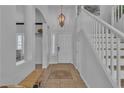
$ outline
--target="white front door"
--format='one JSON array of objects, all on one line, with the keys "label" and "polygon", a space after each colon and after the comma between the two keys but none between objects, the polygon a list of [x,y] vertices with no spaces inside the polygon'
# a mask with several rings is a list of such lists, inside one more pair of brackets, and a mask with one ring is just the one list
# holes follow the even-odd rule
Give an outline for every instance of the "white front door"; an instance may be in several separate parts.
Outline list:
[{"label": "white front door", "polygon": [[72,63],[72,36],[69,34],[61,34],[59,35],[58,44],[58,63]]}]

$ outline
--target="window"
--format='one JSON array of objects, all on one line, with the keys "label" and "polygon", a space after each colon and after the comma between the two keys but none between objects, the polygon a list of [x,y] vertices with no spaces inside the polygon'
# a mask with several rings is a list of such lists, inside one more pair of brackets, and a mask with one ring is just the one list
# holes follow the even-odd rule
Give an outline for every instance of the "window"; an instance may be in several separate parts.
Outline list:
[{"label": "window", "polygon": [[16,33],[16,62],[18,62],[22,60],[24,60],[24,33]]}]

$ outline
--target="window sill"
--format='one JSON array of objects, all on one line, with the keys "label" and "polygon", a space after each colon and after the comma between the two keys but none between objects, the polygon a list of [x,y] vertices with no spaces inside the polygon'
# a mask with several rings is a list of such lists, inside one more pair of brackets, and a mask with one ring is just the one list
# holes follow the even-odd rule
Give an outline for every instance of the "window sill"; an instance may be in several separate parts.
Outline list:
[{"label": "window sill", "polygon": [[16,62],[16,66],[22,65],[22,64],[26,62],[23,60]]}]

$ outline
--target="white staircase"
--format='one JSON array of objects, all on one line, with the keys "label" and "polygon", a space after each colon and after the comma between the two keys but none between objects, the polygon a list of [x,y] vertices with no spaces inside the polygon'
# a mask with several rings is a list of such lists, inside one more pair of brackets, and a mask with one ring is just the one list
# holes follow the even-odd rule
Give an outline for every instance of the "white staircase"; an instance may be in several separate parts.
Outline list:
[{"label": "white staircase", "polygon": [[[109,73],[110,77],[111,78],[113,83],[119,87],[123,86],[122,85],[121,79],[122,81],[124,78],[124,33],[122,33],[122,32],[111,25],[107,23],[101,19],[92,14],[86,10],[84,9],[83,8],[81,12],[83,16],[82,20],[82,24],[86,24],[83,27],[84,32],[90,43],[92,48],[96,54],[96,58],[97,56],[100,60],[100,64],[101,62],[104,67],[108,75]],[[113,20],[114,18],[113,25],[116,21],[117,23],[122,16],[122,7],[123,6],[117,6],[117,9],[119,9],[115,11],[120,11],[121,11],[121,13],[119,12],[118,12],[118,16],[114,17]]]}]

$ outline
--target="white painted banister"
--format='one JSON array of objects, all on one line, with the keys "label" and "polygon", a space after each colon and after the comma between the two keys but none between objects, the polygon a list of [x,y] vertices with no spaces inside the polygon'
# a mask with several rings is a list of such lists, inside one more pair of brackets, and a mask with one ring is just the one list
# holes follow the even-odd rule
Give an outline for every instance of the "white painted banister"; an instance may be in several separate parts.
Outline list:
[{"label": "white painted banister", "polygon": [[108,65],[108,56],[109,58],[108,51],[108,29],[106,27],[105,32],[106,30],[105,35],[106,40],[105,38],[106,43],[105,41],[106,47],[105,46],[106,53],[106,68]]},{"label": "white painted banister", "polygon": [[120,39],[118,35],[117,40],[117,83],[119,87],[121,87],[120,76]]},{"label": "white painted banister", "polygon": [[117,34],[118,35],[122,38],[124,38],[124,33],[120,31],[114,27],[103,20],[96,16],[87,11],[88,10],[82,9],[83,11],[84,12],[88,15],[94,19],[94,21],[101,23],[101,24],[107,28],[108,28],[113,31],[113,33]]},{"label": "white painted banister", "polygon": [[114,43],[113,45],[114,41],[113,39],[114,37],[113,33],[111,33],[111,60],[110,65],[112,78],[114,75],[114,64],[113,63],[114,59],[113,61],[114,55],[112,54],[114,54],[113,50],[114,52]]},{"label": "white painted banister", "polygon": [[[119,87],[121,87],[121,80],[120,69],[121,71],[120,62],[120,56],[121,58],[120,51],[120,41],[123,40],[124,40],[124,33],[115,28],[111,25],[104,21],[98,17],[92,14],[86,10],[84,9],[82,9],[81,13],[83,17],[82,19],[82,23],[86,25],[84,26],[83,27],[84,31],[88,39],[91,44],[91,47],[92,45],[94,51],[96,52],[96,56],[100,59],[101,62],[104,66],[107,72],[110,76],[113,82],[117,82],[115,84]],[[123,11],[121,10],[120,10],[120,6],[118,6],[117,10],[118,8],[118,15],[120,15],[120,12],[119,11]]]},{"label": "white painted banister", "polygon": [[105,41],[104,36],[105,38],[104,33],[104,26],[102,26],[102,60],[104,64],[104,39]]}]

